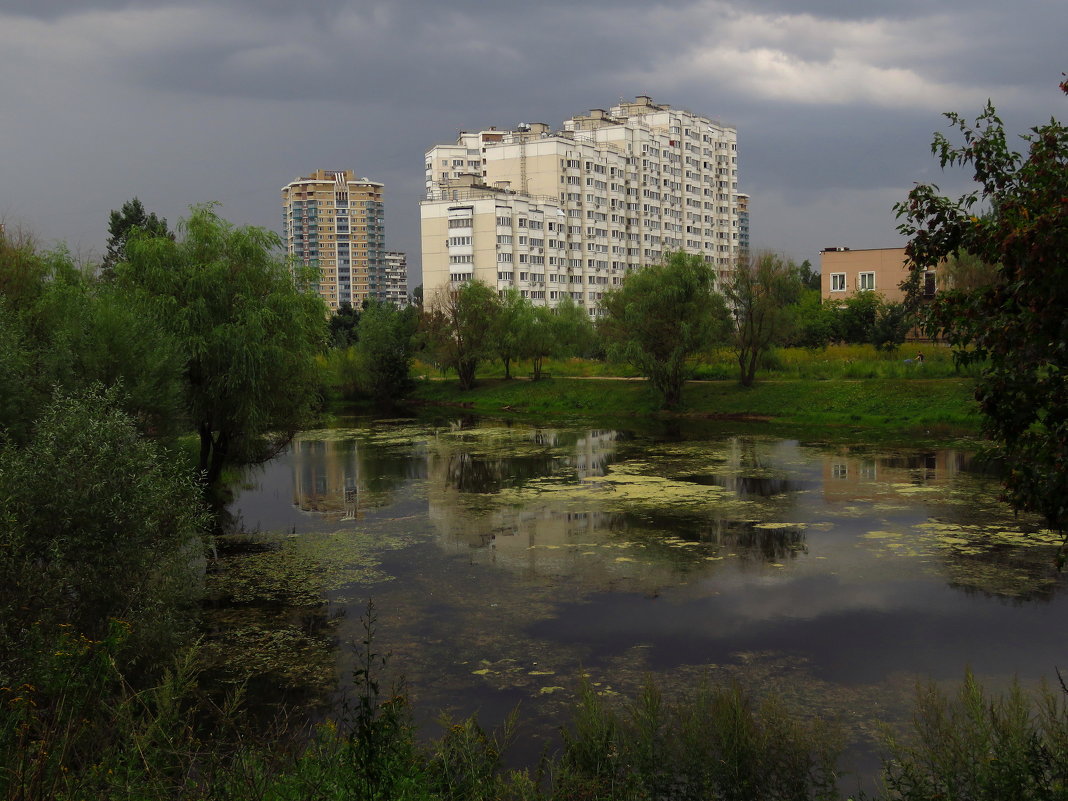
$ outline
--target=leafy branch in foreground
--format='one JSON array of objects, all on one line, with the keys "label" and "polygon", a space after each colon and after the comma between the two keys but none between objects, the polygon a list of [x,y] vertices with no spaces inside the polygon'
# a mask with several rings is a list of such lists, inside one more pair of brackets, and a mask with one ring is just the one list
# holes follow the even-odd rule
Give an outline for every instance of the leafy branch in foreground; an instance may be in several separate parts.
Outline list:
[{"label": "leafy branch in foreground", "polygon": [[[1026,154],[1010,148],[1002,122],[989,102],[973,125],[956,113],[946,115],[964,142],[956,145],[939,133],[931,146],[942,167],[969,167],[977,188],[955,199],[942,196],[934,185],[919,185],[894,209],[903,221],[898,230],[911,238],[906,251],[912,263],[911,291],[915,296],[922,271],[935,270],[946,261],[968,257],[988,266],[989,283],[941,292],[930,308],[927,325],[932,333],[941,333],[955,349],[959,363],[981,365],[976,392],[987,430],[1005,462],[1007,498],[1018,508],[1041,513],[1052,528],[1068,529],[1068,316],[1068,127],[1054,119],[1025,135]],[[1068,95],[1068,80],[1060,88]]]}]

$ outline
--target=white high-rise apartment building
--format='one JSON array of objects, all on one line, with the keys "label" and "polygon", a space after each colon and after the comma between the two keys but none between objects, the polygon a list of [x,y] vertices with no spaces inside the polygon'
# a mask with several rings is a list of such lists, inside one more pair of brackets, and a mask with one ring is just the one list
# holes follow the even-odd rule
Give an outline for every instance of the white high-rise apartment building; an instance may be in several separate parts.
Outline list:
[{"label": "white high-rise apartment building", "polygon": [[722,280],[734,269],[740,246],[736,130],[712,119],[639,96],[635,101],[573,117],[554,133],[543,123],[521,124],[513,131],[485,130],[475,133],[461,132],[455,144],[436,145],[426,155],[426,198],[421,204],[423,286],[428,301],[437,289],[475,278],[502,291],[513,286],[535,302],[554,306],[566,292],[593,314],[604,291],[620,284],[628,271],[661,262],[667,252],[679,250],[701,255]]}]

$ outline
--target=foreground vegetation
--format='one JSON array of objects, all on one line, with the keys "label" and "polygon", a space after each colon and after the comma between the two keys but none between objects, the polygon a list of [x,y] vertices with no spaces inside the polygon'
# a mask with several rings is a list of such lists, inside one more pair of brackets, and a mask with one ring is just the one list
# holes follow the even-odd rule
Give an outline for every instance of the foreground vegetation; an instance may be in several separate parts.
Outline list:
[{"label": "foreground vegetation", "polygon": [[[895,210],[904,221],[899,230],[911,238],[907,253],[914,264],[911,293],[916,296],[922,272],[943,262],[967,257],[980,265],[987,280],[941,294],[927,319],[928,328],[949,338],[964,361],[981,362],[977,393],[987,433],[997,446],[1006,466],[1006,493],[1016,507],[1041,514],[1052,528],[1068,531],[1068,472],[1064,469],[1068,454],[1068,354],[1064,312],[1068,299],[1068,126],[1052,118],[1023,136],[1027,152],[1019,154],[990,102],[972,125],[955,112],[946,115],[962,141],[955,145],[939,133],[931,146],[942,167],[959,166],[970,169],[974,188],[956,199],[942,196],[936,185],[917,185]],[[1060,84],[1061,93],[1068,95],[1067,79]]]},{"label": "foreground vegetation", "polygon": [[[101,640],[68,637],[46,658],[40,684],[0,688],[0,797],[8,799],[210,799],[300,801],[395,799],[458,801],[651,801],[655,799],[747,801],[829,801],[842,798],[841,785],[854,783],[838,769],[843,741],[836,722],[807,716],[772,699],[757,700],[736,687],[703,687],[669,700],[650,682],[631,700],[609,702],[587,683],[562,729],[558,749],[530,767],[508,767],[508,748],[517,738],[518,712],[497,731],[484,730],[475,718],[442,721],[441,736],[427,744],[417,741],[404,688],[381,686],[385,659],[374,648],[372,607],[358,655],[354,693],[340,718],[306,728],[293,716],[252,724],[235,699],[221,703],[206,696],[199,687],[195,650],[184,652],[154,685],[136,691],[118,668],[129,628],[117,623]],[[949,695],[932,685],[918,687],[912,728],[886,734],[883,787],[850,798],[893,801],[1023,801],[1066,798],[1068,783],[1068,707],[1064,693],[1043,688],[1030,696],[1016,685],[1003,695],[990,695],[968,674],[957,692]]]}]

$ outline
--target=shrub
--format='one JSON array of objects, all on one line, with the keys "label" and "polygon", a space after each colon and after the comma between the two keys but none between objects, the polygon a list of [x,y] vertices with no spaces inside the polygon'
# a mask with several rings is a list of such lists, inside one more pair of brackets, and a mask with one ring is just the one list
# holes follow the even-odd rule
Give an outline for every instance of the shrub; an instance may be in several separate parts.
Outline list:
[{"label": "shrub", "polygon": [[893,797],[906,801],[924,801],[937,798],[946,801],[1024,801],[1068,798],[1068,705],[1063,694],[1054,693],[1045,686],[1033,697],[1028,697],[1015,682],[1006,694],[990,697],[969,671],[954,699],[932,685],[918,689],[911,733],[906,736],[887,735],[891,755],[885,767],[885,782]]},{"label": "shrub", "polygon": [[806,720],[791,714],[775,701],[756,702],[737,687],[702,689],[671,704],[665,702],[658,689],[649,681],[636,700],[620,711],[613,710],[585,684],[570,730],[565,730],[561,774],[553,791],[557,798],[640,799],[722,799],[726,801],[837,799],[835,767],[839,750],[839,738],[835,728],[820,720]]}]

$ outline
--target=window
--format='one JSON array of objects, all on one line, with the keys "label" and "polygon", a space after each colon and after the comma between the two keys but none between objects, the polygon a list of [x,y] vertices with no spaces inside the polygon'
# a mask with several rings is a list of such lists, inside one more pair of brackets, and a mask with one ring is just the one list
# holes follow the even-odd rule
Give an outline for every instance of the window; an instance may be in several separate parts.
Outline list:
[{"label": "window", "polygon": [[846,273],[832,273],[830,276],[830,287],[831,291],[846,291]]},{"label": "window", "polygon": [[858,273],[858,290],[874,290],[875,286],[875,273],[873,272]]},{"label": "window", "polygon": [[923,275],[923,297],[933,297],[936,292],[936,282],[935,273],[932,271],[925,271]]}]

